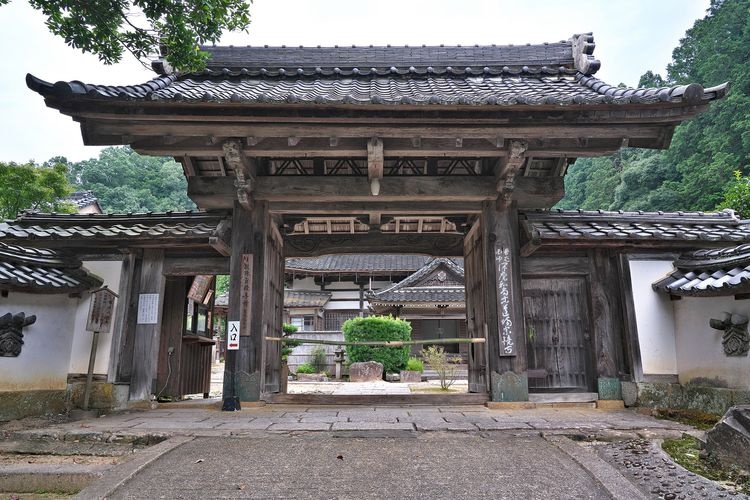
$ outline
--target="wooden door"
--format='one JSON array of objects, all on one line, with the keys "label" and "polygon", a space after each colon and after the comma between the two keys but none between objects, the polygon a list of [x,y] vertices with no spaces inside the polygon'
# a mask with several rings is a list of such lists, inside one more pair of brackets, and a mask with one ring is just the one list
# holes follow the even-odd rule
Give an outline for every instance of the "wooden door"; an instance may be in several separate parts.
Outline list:
[{"label": "wooden door", "polygon": [[587,286],[584,278],[534,278],[523,280],[524,315],[528,364],[529,390],[533,392],[542,392],[589,391],[593,389],[591,353],[591,341]]},{"label": "wooden door", "polygon": [[[482,236],[479,220],[477,221],[464,239],[465,292],[466,298],[467,332],[469,338],[486,338],[487,333],[486,316],[486,295],[485,284],[482,278],[484,274]],[[486,344],[468,344],[468,390],[472,393],[489,392],[489,385],[487,379],[487,363]]]}]

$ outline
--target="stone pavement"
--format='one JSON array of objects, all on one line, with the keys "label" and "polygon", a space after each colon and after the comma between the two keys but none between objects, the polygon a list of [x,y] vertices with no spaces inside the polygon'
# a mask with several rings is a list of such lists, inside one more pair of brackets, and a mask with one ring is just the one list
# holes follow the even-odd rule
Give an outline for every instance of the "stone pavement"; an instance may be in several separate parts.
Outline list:
[{"label": "stone pavement", "polygon": [[215,408],[179,408],[179,402],[167,408],[121,412],[94,419],[60,424],[26,432],[51,435],[60,434],[65,435],[105,433],[121,435],[142,435],[150,433],[198,436],[229,436],[260,431],[287,433],[291,432],[382,431],[447,431],[456,432],[505,430],[528,431],[559,431],[586,433],[596,433],[600,431],[627,431],[657,433],[664,431],[684,431],[692,428],[675,422],[655,419],[632,410],[615,410],[548,408],[525,410],[499,410],[478,406],[383,406],[379,407],[274,405],[246,407],[237,412],[223,412]]}]

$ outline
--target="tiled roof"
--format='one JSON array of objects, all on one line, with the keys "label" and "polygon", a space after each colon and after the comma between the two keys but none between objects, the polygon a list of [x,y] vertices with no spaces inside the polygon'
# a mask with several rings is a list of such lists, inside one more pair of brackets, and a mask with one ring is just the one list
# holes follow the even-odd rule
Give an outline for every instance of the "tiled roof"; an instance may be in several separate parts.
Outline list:
[{"label": "tiled roof", "polygon": [[675,263],[675,270],[653,284],[653,289],[673,295],[700,296],[712,296],[731,295],[750,292],[750,244],[744,244],[735,247],[701,250],[682,255]]},{"label": "tiled roof", "polygon": [[288,290],[284,290],[284,307],[291,308],[316,307],[323,307],[330,299],[332,295],[330,292],[316,291]]},{"label": "tiled roof", "polygon": [[206,240],[214,231],[224,216],[209,214],[184,212],[168,213],[121,214],[50,214],[28,213],[23,214],[13,221],[0,222],[0,240],[21,242],[61,240],[79,240],[90,241],[103,240],[141,240],[145,241],[157,239],[196,239]]},{"label": "tiled roof", "polygon": [[612,240],[621,242],[654,241],[700,242],[750,242],[750,221],[740,220],[732,210],[726,210],[718,213],[684,212],[667,213],[663,212],[649,212],[573,211],[554,210],[550,211],[526,212],[521,217],[524,228],[530,240],[541,243],[558,243],[566,241],[603,241]]},{"label": "tiled roof", "polygon": [[371,254],[360,254],[356,255],[330,255],[318,257],[286,258],[286,272],[304,274],[341,273],[381,274],[398,273],[411,273],[421,268],[431,257],[420,255],[393,255]]},{"label": "tiled roof", "polygon": [[212,57],[206,70],[200,73],[162,75],[143,84],[128,86],[91,85],[76,81],[49,83],[27,74],[27,86],[46,97],[52,95],[68,99],[76,96],[100,99],[193,102],[230,102],[290,104],[301,103],[319,104],[462,105],[557,105],[638,104],[662,102],[682,102],[697,103],[722,97],[729,90],[726,84],[708,89],[696,84],[657,88],[624,88],[608,85],[592,76],[600,63],[587,54],[584,68],[574,57],[574,48],[580,39],[593,51],[593,38],[588,35],[575,35],[571,40],[548,44],[517,46],[431,47],[338,47],[316,48],[260,47],[205,47]]},{"label": "tiled roof", "polygon": [[92,191],[79,191],[71,193],[68,197],[68,200],[75,204],[79,209],[84,208],[95,203],[98,204],[98,200]]},{"label": "tiled roof", "polygon": [[82,268],[79,260],[48,249],[30,248],[0,243],[0,289],[5,290],[38,293],[76,293],[96,288],[103,284],[101,279]]},{"label": "tiled roof", "polygon": [[[463,303],[465,299],[464,274],[463,267],[452,260],[447,258],[436,258],[431,260],[420,269],[400,282],[382,290],[368,294],[367,300],[371,303],[413,303],[417,302],[440,303]],[[431,275],[438,278],[430,280]],[[440,276],[441,271],[446,274]]]}]

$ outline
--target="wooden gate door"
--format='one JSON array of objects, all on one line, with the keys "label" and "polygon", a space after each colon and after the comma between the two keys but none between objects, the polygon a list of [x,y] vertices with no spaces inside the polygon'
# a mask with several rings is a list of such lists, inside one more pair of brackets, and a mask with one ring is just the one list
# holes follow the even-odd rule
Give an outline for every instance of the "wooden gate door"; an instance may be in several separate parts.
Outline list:
[{"label": "wooden gate door", "polygon": [[586,282],[584,278],[524,278],[523,284],[524,313],[528,364],[529,392],[583,392],[593,390],[591,341]]},{"label": "wooden gate door", "polygon": [[[486,338],[485,284],[482,279],[484,273],[483,258],[482,235],[479,221],[477,221],[464,239],[465,290],[466,298],[467,332],[469,338]],[[477,393],[488,392],[486,344],[468,344],[468,389],[470,393]]]}]

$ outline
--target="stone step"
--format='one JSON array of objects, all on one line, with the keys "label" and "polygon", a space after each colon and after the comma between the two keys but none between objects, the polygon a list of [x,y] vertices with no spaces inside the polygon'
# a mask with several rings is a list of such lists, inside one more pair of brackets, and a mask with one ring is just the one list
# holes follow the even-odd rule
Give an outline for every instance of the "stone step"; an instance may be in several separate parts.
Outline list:
[{"label": "stone step", "polygon": [[596,402],[598,399],[598,394],[595,392],[567,392],[563,393],[533,393],[529,394],[529,401],[537,403],[550,403],[573,402],[587,403]]},{"label": "stone step", "polygon": [[123,456],[131,454],[135,449],[133,443],[119,443],[60,441],[50,441],[34,439],[16,440],[0,440],[0,453],[12,454],[35,455],[72,456],[90,456],[113,457]]},{"label": "stone step", "polygon": [[102,476],[104,472],[110,469],[113,465],[83,464],[68,463],[60,464],[41,464],[4,464],[0,472],[0,492],[25,493],[33,493],[41,491],[53,493],[68,494],[75,494],[94,481]]}]

